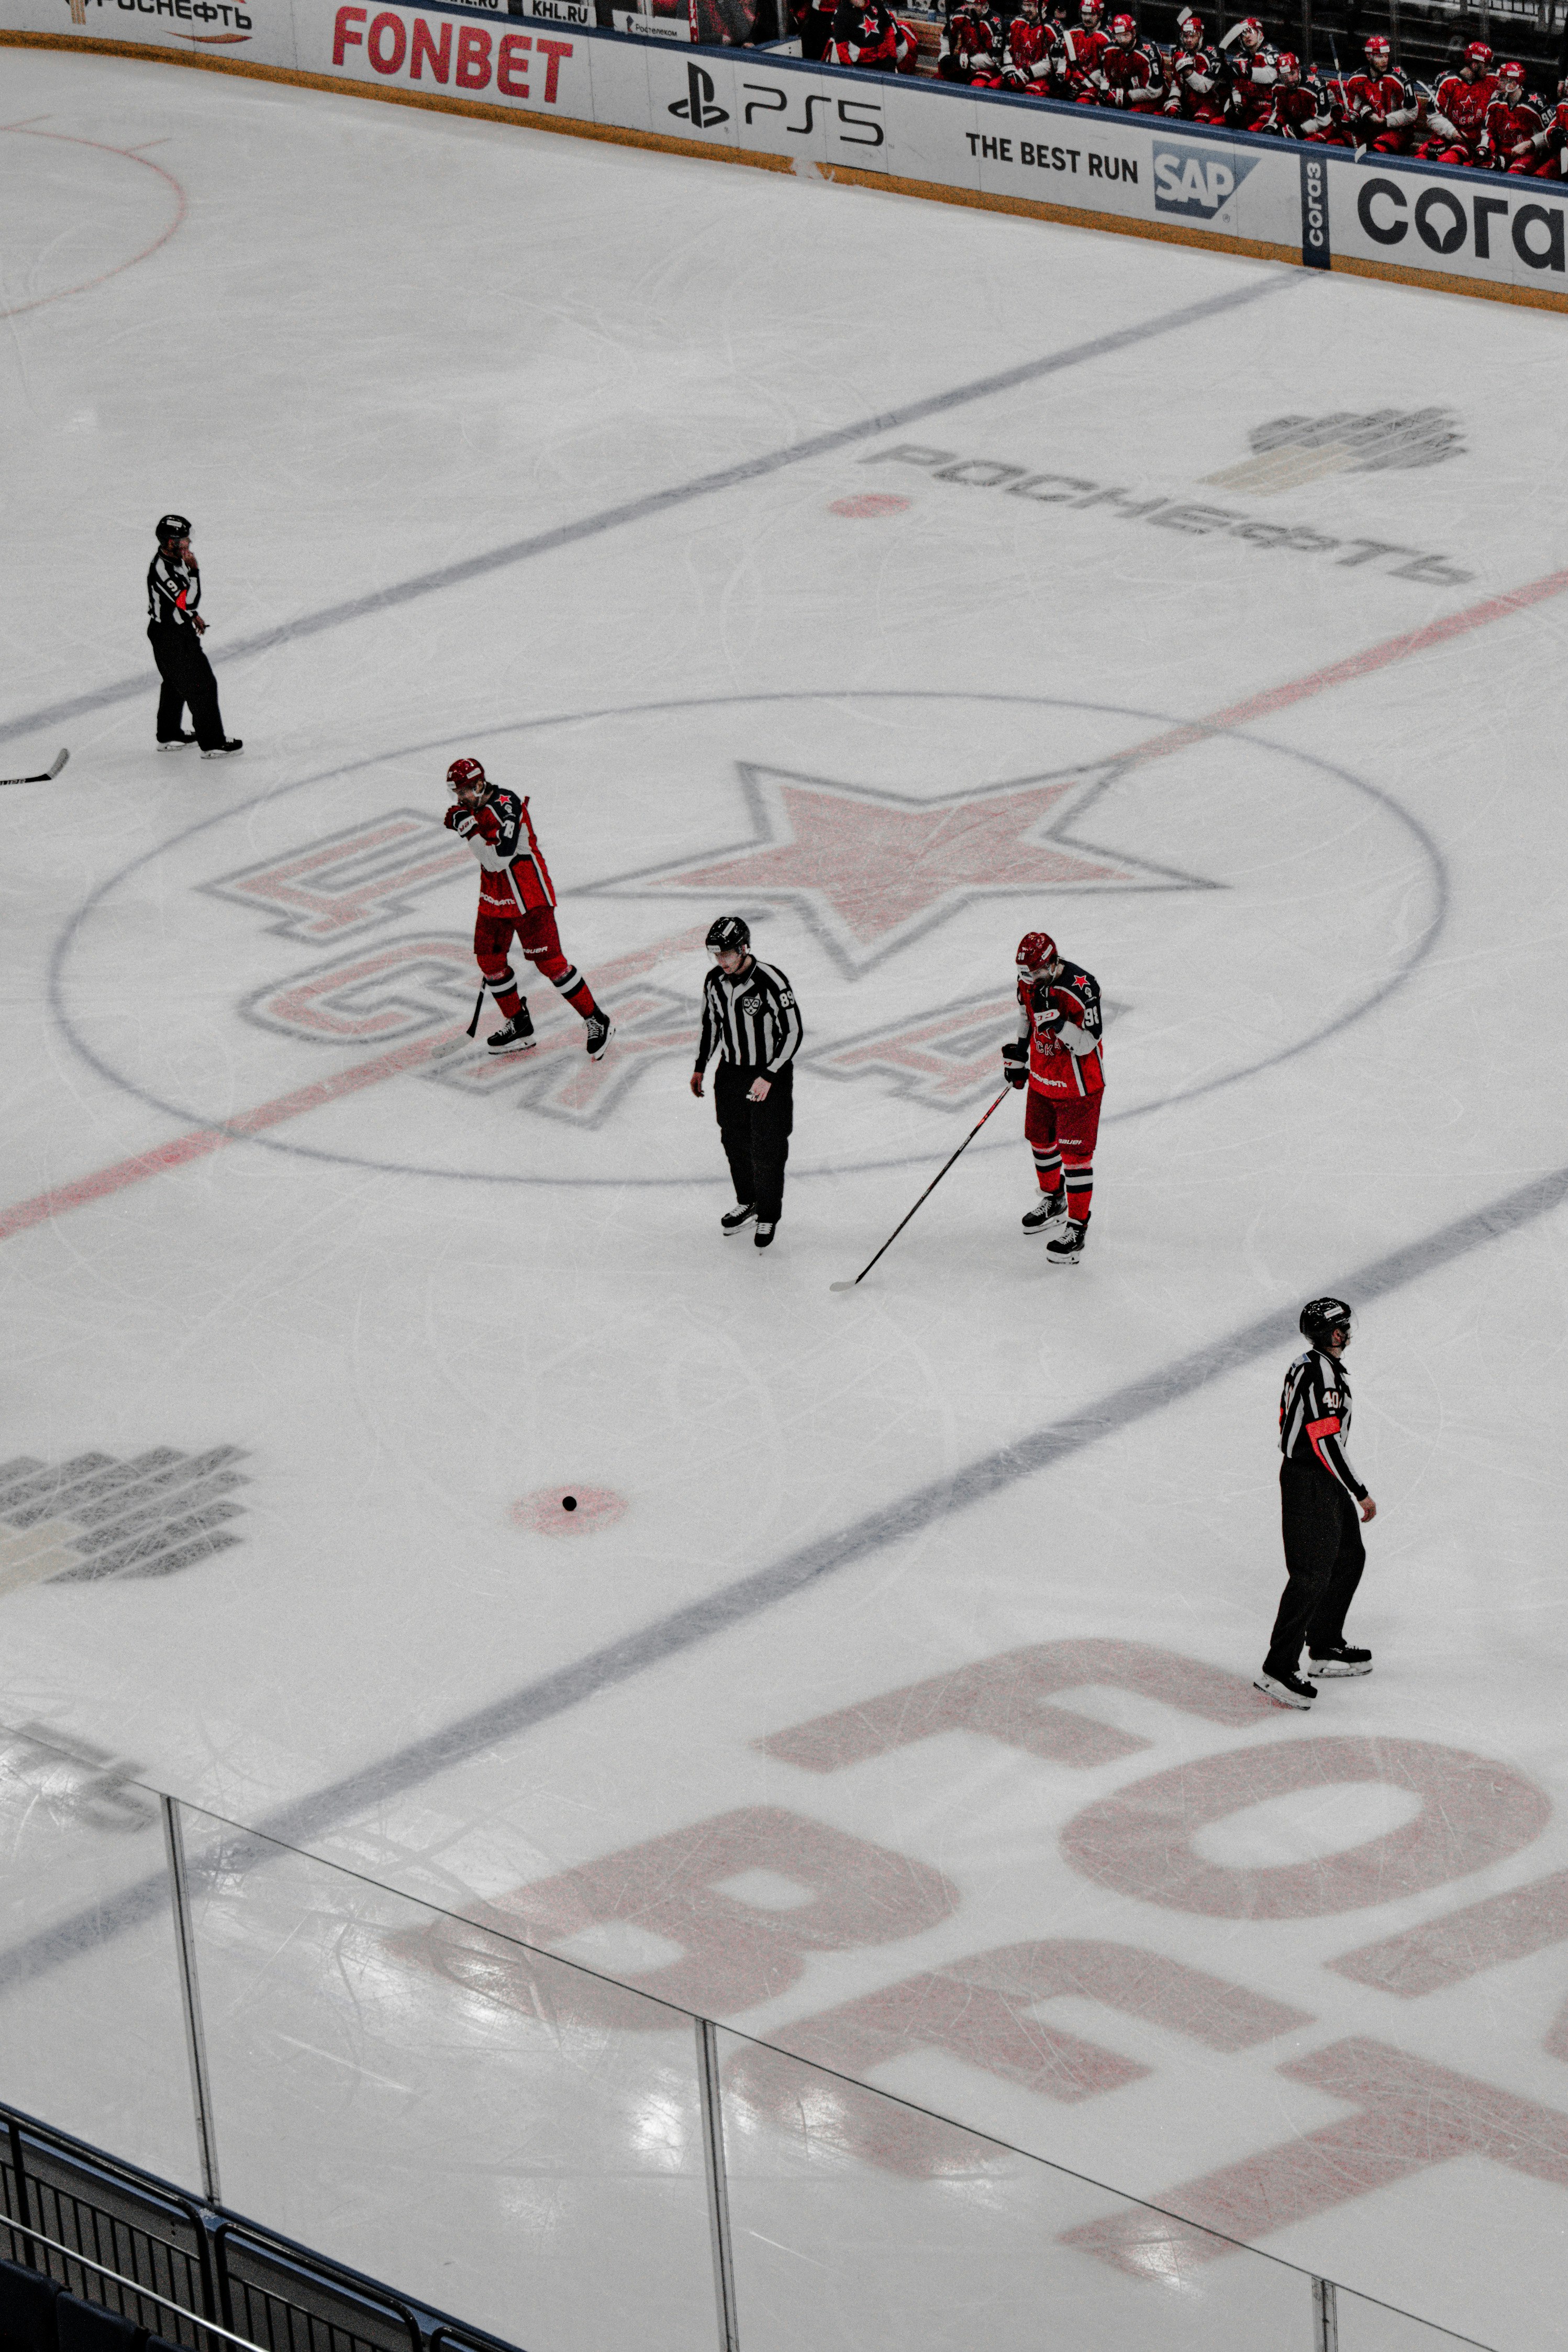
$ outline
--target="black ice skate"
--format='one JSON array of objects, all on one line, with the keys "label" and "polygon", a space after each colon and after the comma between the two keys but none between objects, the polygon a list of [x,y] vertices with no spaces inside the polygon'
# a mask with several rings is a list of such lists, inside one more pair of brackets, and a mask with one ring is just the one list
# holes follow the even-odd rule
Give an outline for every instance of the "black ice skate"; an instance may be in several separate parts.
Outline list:
[{"label": "black ice skate", "polygon": [[1035,1206],[1024,1214],[1021,1221],[1022,1231],[1027,1234],[1040,1234],[1066,1216],[1065,1189],[1059,1187],[1051,1192],[1041,1192]]},{"label": "black ice skate", "polygon": [[1291,1707],[1304,1710],[1310,1708],[1318,1695],[1315,1685],[1294,1674],[1273,1674],[1264,1669],[1254,1680],[1254,1687],[1264,1693],[1277,1703]]},{"label": "black ice skate", "polygon": [[204,749],[202,754],[204,760],[235,755],[243,751],[244,747],[242,739],[226,739],[218,746]]},{"label": "black ice skate", "polygon": [[755,1218],[757,1212],[754,1204],[741,1204],[721,1216],[721,1230],[726,1236],[732,1235],[741,1230],[749,1222]]},{"label": "black ice skate", "polygon": [[158,750],[162,752],[183,749],[194,743],[197,739],[193,733],[183,732],[170,738],[159,740]]},{"label": "black ice skate", "polygon": [[1357,1677],[1368,1675],[1374,1670],[1371,1651],[1349,1646],[1342,1643],[1326,1648],[1321,1654],[1309,1652],[1308,1672],[1318,1678]]},{"label": "black ice skate", "polygon": [[487,1052],[495,1057],[533,1050],[536,1042],[533,1025],[525,1002],[520,1003],[517,1013],[501,1029],[490,1034],[486,1040]]},{"label": "black ice skate", "polygon": [[614,1034],[614,1026],[607,1014],[597,1009],[589,1018],[586,1026],[586,1049],[590,1058],[596,1061],[601,1058],[611,1039]]},{"label": "black ice skate", "polygon": [[1082,1221],[1069,1219],[1060,1235],[1047,1244],[1046,1255],[1055,1265],[1074,1265],[1082,1259],[1085,1232],[1088,1221],[1087,1217]]},{"label": "black ice skate", "polygon": [[758,1221],[754,1237],[754,1246],[758,1249],[765,1249],[771,1246],[776,1234],[776,1223]]}]

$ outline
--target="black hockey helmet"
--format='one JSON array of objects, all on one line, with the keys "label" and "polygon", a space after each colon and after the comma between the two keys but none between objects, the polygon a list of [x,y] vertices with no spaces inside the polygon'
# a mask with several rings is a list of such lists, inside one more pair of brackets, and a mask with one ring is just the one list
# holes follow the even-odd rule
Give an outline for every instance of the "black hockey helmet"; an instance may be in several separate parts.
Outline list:
[{"label": "black hockey helmet", "polygon": [[715,919],[706,934],[706,945],[710,953],[748,949],[750,941],[749,928],[744,919],[737,916],[728,915]]},{"label": "black hockey helmet", "polygon": [[167,513],[161,518],[156,527],[157,538],[160,544],[189,537],[193,527],[189,520],[178,514]]},{"label": "black hockey helmet", "polygon": [[1343,1329],[1348,1341],[1351,1336],[1353,1311],[1348,1302],[1331,1297],[1323,1297],[1309,1301],[1301,1309],[1298,1328],[1314,1347],[1326,1348],[1335,1329]]}]

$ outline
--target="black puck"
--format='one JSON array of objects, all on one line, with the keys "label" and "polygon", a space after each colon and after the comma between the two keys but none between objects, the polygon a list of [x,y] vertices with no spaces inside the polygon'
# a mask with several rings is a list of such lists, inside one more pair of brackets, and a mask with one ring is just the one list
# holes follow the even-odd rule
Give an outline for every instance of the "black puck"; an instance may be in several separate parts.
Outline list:
[{"label": "black puck", "polygon": [[569,1495],[562,1498],[562,1508],[566,1511],[570,1512],[575,1511],[578,1507],[576,1496]]}]

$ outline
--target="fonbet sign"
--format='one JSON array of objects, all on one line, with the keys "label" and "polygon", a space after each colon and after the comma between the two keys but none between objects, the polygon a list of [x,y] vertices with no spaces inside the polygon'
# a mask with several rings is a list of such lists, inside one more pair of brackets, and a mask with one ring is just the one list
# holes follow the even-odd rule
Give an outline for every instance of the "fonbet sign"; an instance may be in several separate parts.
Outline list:
[{"label": "fonbet sign", "polygon": [[[1402,276],[1568,309],[1568,190],[1561,186],[1227,134],[920,80],[853,75],[762,51],[710,51],[600,29],[594,0],[435,0],[421,7],[392,0],[0,0],[0,31],[78,41],[110,38],[423,99],[703,147],[721,155],[873,174],[906,189],[1330,267]],[[646,17],[654,31],[678,20]]]}]

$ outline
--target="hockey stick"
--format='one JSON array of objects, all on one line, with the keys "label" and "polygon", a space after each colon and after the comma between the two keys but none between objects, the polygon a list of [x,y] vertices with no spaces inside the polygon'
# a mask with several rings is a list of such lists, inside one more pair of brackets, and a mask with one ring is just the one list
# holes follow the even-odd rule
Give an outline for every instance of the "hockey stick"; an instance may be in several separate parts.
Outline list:
[{"label": "hockey stick", "polygon": [[432,1058],[444,1058],[460,1051],[464,1045],[475,1038],[485,1000],[486,989],[481,985],[471,1021],[462,1036],[443,1041],[432,1049]]},{"label": "hockey stick", "polygon": [[0,788],[10,785],[51,781],[57,777],[68,761],[69,755],[68,750],[62,749],[47,770],[33,775],[0,779]]},{"label": "hockey stick", "polygon": [[976,1125],[870,1261],[852,1280],[837,1281],[829,1286],[832,1292],[848,1292],[857,1286],[872,1269],[904,1228],[1011,1089],[1009,1083],[991,1104]]}]

